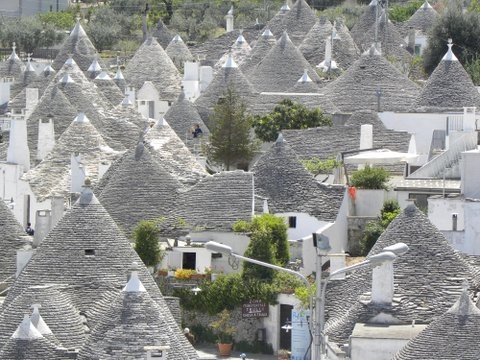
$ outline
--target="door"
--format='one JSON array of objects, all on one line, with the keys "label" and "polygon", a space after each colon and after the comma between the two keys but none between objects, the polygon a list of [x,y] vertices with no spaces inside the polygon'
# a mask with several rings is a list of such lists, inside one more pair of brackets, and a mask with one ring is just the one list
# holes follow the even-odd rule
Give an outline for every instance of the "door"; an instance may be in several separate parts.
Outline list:
[{"label": "door", "polygon": [[291,330],[287,330],[282,328],[282,326],[289,325],[291,326],[291,314],[293,307],[292,305],[280,304],[280,322],[279,326],[280,332],[280,337],[279,348],[282,349],[291,350]]}]

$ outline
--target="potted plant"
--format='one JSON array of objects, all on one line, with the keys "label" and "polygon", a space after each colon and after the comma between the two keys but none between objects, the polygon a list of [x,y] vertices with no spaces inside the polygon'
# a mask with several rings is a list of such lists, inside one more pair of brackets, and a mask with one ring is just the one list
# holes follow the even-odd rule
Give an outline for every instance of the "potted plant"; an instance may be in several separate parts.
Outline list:
[{"label": "potted plant", "polygon": [[288,350],[284,349],[280,349],[277,354],[278,358],[278,360],[290,360],[290,352]]},{"label": "potted plant", "polygon": [[219,314],[217,319],[209,324],[215,334],[217,338],[217,344],[220,356],[226,356],[230,355],[232,350],[233,344],[233,337],[236,331],[236,327],[231,324],[231,315],[229,310],[223,309]]}]

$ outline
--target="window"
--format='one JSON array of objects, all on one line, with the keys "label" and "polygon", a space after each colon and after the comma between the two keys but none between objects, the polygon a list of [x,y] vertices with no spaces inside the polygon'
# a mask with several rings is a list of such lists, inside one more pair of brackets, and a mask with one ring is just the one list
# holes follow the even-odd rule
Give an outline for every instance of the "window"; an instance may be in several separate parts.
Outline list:
[{"label": "window", "polygon": [[85,249],[85,256],[95,256],[95,250],[93,249]]},{"label": "window", "polygon": [[288,220],[289,228],[296,228],[296,225],[297,221],[296,216],[292,216],[288,217]]}]

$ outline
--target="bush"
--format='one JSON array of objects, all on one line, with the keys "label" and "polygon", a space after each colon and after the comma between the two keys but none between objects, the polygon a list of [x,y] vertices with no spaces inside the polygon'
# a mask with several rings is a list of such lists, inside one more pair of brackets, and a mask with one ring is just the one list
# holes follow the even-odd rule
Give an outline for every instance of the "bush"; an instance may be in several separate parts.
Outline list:
[{"label": "bush", "polygon": [[389,173],[385,169],[381,167],[371,167],[367,165],[365,168],[357,171],[352,174],[350,180],[350,185],[362,189],[381,189],[388,190],[387,184],[390,177]]},{"label": "bush", "polygon": [[133,230],[134,249],[146,266],[156,266],[160,262],[164,255],[164,251],[159,247],[159,237],[158,220],[141,220]]},{"label": "bush", "polygon": [[360,246],[362,255],[366,256],[370,250],[374,245],[382,233],[383,233],[390,223],[401,211],[400,207],[396,199],[390,199],[385,201],[382,208],[380,217],[378,219],[368,222],[365,228],[364,232]]}]

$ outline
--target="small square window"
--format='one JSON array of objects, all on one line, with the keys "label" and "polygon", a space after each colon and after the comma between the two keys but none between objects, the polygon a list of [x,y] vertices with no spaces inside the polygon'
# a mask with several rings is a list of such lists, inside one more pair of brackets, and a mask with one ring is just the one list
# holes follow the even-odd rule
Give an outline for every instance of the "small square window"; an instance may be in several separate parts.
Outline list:
[{"label": "small square window", "polygon": [[95,250],[93,249],[85,249],[85,256],[95,256]]},{"label": "small square window", "polygon": [[288,220],[289,228],[296,228],[296,225],[297,221],[296,216],[292,216],[288,217]]}]

